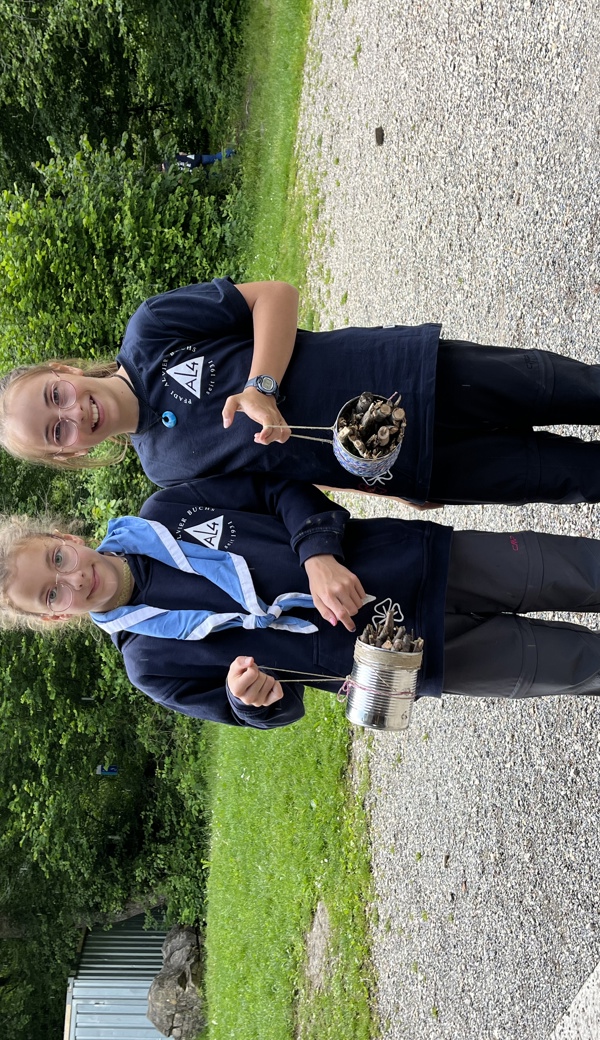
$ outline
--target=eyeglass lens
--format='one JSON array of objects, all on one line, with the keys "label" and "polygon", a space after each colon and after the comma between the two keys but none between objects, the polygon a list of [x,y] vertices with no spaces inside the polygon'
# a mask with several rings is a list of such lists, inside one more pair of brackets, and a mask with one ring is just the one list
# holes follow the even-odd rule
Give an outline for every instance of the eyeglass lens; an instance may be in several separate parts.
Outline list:
[{"label": "eyeglass lens", "polygon": [[57,574],[57,583],[50,591],[48,595],[48,607],[52,612],[61,613],[68,610],[72,602],[73,592],[69,586],[60,582],[60,576],[74,572],[78,565],[79,559],[77,551],[73,546],[67,543],[62,543],[54,552],[53,561]]},{"label": "eyeglass lens", "polygon": [[64,447],[72,446],[78,439],[79,433],[77,424],[73,420],[60,417],[60,410],[72,407],[75,403],[77,396],[76,388],[69,382],[64,380],[59,380],[52,387],[51,396],[53,403],[59,410],[59,421],[54,425],[53,438],[57,446]]}]

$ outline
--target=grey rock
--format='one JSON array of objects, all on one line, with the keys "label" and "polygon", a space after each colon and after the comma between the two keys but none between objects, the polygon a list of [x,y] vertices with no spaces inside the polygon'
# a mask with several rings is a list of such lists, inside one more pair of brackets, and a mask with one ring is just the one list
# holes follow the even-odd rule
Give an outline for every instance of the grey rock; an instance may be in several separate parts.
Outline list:
[{"label": "grey rock", "polygon": [[148,999],[148,1018],[164,1036],[179,1040],[193,1040],[207,1023],[197,986],[200,976],[200,953],[196,931],[192,928],[176,925],[168,933],[162,947],[164,966],[151,984]]}]

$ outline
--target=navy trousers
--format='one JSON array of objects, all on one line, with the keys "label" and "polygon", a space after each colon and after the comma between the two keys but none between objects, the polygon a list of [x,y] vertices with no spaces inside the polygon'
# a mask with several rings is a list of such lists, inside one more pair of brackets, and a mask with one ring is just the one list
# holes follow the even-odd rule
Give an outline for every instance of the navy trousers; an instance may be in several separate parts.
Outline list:
[{"label": "navy trousers", "polygon": [[488,697],[526,697],[568,694],[590,695],[600,693],[600,634],[577,623],[532,619],[522,616],[531,611],[600,612],[600,540],[524,532],[507,534],[467,531],[453,534],[446,602],[444,693]]},{"label": "navy trousers", "polygon": [[542,350],[521,350],[442,340],[439,346],[437,373],[433,461],[429,501],[451,504],[496,502],[511,504],[539,501],[561,503],[600,501],[600,442],[590,442],[533,429],[537,426],[564,425],[600,425],[600,368]]}]

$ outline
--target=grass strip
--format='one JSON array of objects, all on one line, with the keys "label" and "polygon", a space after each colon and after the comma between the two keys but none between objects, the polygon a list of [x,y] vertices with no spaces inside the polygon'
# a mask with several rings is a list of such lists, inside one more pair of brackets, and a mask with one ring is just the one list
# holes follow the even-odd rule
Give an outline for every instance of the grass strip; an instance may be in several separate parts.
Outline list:
[{"label": "grass strip", "polygon": [[[295,1037],[304,1040],[367,1040],[370,1035],[369,995],[371,986],[365,908],[370,892],[369,859],[361,791],[350,795],[346,775],[348,759],[348,730],[342,707],[328,694],[307,690],[307,716],[301,723],[276,731],[265,732],[213,728],[209,753],[208,782],[212,793],[210,858],[207,893],[206,966],[205,988],[209,1019],[207,1035],[211,1040],[291,1040]],[[321,899],[327,908],[330,925],[323,985],[311,988],[305,972],[305,943],[315,909]]]},{"label": "grass strip", "polygon": [[[376,1032],[371,1013],[373,978],[369,955],[366,908],[372,892],[366,820],[363,808],[366,766],[357,785],[348,783],[349,732],[342,707],[330,695],[308,690],[306,695],[307,717],[292,727],[268,732],[205,726],[210,843],[206,900],[206,969],[204,986],[209,1020],[205,1036],[210,1040],[366,1040]],[[311,0],[257,0],[250,5],[241,61],[248,78],[239,155],[242,177],[238,223],[250,226],[244,241],[244,279],[283,278],[304,289],[314,203],[309,193],[299,191],[294,149],[311,8]],[[306,939],[318,904],[325,906],[328,933],[319,965],[307,964]],[[303,326],[312,327],[304,300]]]},{"label": "grass strip", "polygon": [[287,280],[301,288],[305,278],[305,250],[307,246],[303,205],[289,205],[295,197],[297,174],[294,152],[303,74],[311,12],[311,0],[255,0],[250,7],[244,34],[244,53],[241,64],[249,84],[240,121],[243,127],[241,158],[243,206],[250,229],[245,248],[245,279],[250,280],[277,278]]}]

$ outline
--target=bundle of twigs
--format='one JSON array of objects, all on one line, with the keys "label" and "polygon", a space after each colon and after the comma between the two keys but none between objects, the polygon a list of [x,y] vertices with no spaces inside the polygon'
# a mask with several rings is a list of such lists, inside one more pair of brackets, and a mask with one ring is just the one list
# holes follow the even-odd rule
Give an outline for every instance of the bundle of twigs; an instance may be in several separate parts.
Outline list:
[{"label": "bundle of twigs", "polygon": [[385,619],[378,623],[369,623],[359,637],[360,641],[369,645],[386,650],[400,651],[406,653],[420,652],[423,648],[425,641],[421,638],[415,638],[414,632],[407,632],[406,627],[395,623],[393,610],[389,610],[386,615]]},{"label": "bundle of twigs", "polygon": [[370,460],[380,459],[392,453],[403,438],[406,425],[405,410],[398,405],[399,397],[396,402],[375,395],[365,391],[357,400],[349,403],[338,418],[337,431],[339,439],[344,448],[357,457]]}]

